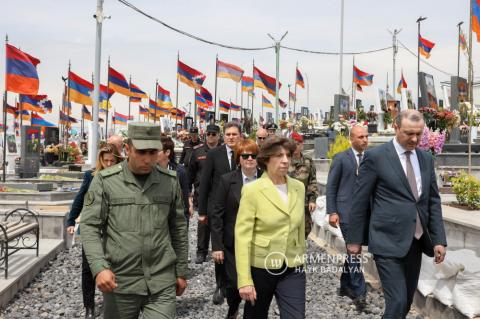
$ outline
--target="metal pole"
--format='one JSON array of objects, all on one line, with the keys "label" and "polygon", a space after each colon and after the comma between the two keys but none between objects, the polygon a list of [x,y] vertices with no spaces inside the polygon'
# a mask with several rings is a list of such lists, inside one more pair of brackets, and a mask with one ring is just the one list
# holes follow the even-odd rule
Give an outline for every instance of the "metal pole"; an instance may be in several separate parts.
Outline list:
[{"label": "metal pole", "polygon": [[342,94],[342,84],[343,78],[342,80],[343,72],[343,44],[344,24],[344,0],[341,0],[341,17],[340,36],[340,55],[339,74],[339,94]]},{"label": "metal pole", "polygon": [[354,75],[355,61],[355,56],[353,56],[352,67],[352,83],[351,100],[352,100],[351,107],[351,111],[355,111],[355,108],[354,93],[356,89],[355,87],[355,83],[354,79],[355,79]]},{"label": "metal pole", "polygon": [[393,42],[392,46],[393,50],[393,75],[392,82],[393,84],[392,89],[394,101],[396,101],[396,58],[398,51],[397,39],[397,35],[401,32],[401,28],[400,30],[395,29],[393,33]]},{"label": "metal pole", "polygon": [[421,22],[427,19],[426,17],[419,17],[416,22],[417,22],[418,26],[417,45],[417,109],[421,108],[420,107],[420,89],[419,91],[420,83],[420,44],[419,46],[420,38],[420,30]]},{"label": "metal pole", "polygon": [[[298,63],[297,61],[296,67],[297,69],[295,71],[295,84],[294,88],[295,100],[294,98],[293,118],[296,119],[296,107],[297,91],[297,75]],[[296,122],[295,119],[294,122]]]},{"label": "metal pole", "polygon": [[[67,94],[67,103],[69,103],[68,105],[71,106],[70,104],[70,89],[69,91],[70,85],[70,79],[71,63],[69,59],[68,72],[68,82],[66,96]],[[69,137],[69,127],[71,130],[71,125],[70,121],[64,126],[65,128],[65,133],[64,135],[65,141],[64,145],[68,145]],[[67,115],[70,116],[70,112],[71,108],[69,106],[68,110]]]},{"label": "metal pole", "polygon": [[307,81],[306,85],[307,83],[307,107],[310,108],[309,99],[309,82],[308,75],[305,71],[304,73]]},{"label": "metal pole", "polygon": [[[109,79],[107,78],[107,96],[106,108],[105,127],[105,139],[108,139],[108,128],[109,110],[109,93],[108,95],[109,87]],[[108,59],[108,71],[107,76],[108,78],[109,77],[110,63],[110,56]]]},{"label": "metal pole", "polygon": [[458,28],[458,36],[457,59],[457,77],[459,77],[460,69],[460,46],[461,26],[463,23],[463,21],[462,21],[457,24]]},{"label": "metal pole", "polygon": [[[130,119],[131,111],[131,102],[130,98],[131,98],[129,95],[128,100],[128,115],[127,124]],[[131,76],[130,74],[129,81],[129,85],[131,91]],[[108,92],[107,93],[108,95]]]},{"label": "metal pole", "polygon": [[[193,120],[194,126],[199,127],[199,125],[197,123],[197,109],[196,96],[196,92],[197,92],[195,88],[194,89],[194,100],[193,98],[194,104],[194,115]],[[178,113],[177,116],[178,118]]]},{"label": "metal pole", "polygon": [[[158,107],[158,79],[156,79],[155,90],[155,103],[157,104],[157,108]],[[154,123],[156,123],[157,115],[157,109],[156,107],[155,110]]]},{"label": "metal pole", "polygon": [[[7,137],[7,124],[6,126],[7,120],[6,106],[7,102],[7,92],[5,89],[3,99],[3,148],[2,153],[3,151],[2,172],[3,174],[2,179],[5,184],[6,180],[6,171],[7,165],[6,158],[7,140],[6,135]],[[8,37],[6,41],[8,44]],[[21,118],[22,114],[20,114]]]},{"label": "metal pole", "polygon": [[[93,121],[92,126],[92,132],[89,132],[89,139],[91,139],[90,148],[88,152],[88,159],[91,165],[94,165],[98,148],[99,128],[98,124],[99,112],[100,83],[100,76],[101,54],[102,24],[104,19],[103,10],[103,0],[97,0],[97,9],[94,17],[96,20],[96,37],[95,48],[94,87],[93,98],[92,117]],[[107,90],[107,97],[108,95],[108,88]]]},{"label": "metal pole", "polygon": [[[179,79],[178,72],[179,54],[179,50],[177,53],[177,73],[176,90],[176,103],[175,105],[176,113],[178,113],[178,109],[179,91]],[[175,117],[175,132],[177,128],[176,123],[177,125],[177,117]],[[171,115],[170,117],[170,122],[171,120]]]},{"label": "metal pole", "polygon": [[216,56],[215,79],[215,83],[214,96],[214,123],[217,118],[217,85],[218,63],[218,53]]},{"label": "metal pole", "polygon": [[473,20],[472,22],[473,6],[472,1],[470,1],[470,16],[469,39],[468,62],[468,73],[469,95],[469,99],[471,107],[469,121],[469,125],[468,148],[468,174],[471,175],[472,161],[471,139],[472,129],[472,125],[474,105],[473,96],[473,79],[474,79],[472,59],[472,26]]},{"label": "metal pole", "polygon": [[288,33],[288,30],[278,41],[276,40],[269,34],[268,35],[274,42],[275,46],[276,60],[276,73],[275,94],[275,122],[278,126],[279,122],[279,78],[280,50],[280,46],[281,42],[285,37]]}]

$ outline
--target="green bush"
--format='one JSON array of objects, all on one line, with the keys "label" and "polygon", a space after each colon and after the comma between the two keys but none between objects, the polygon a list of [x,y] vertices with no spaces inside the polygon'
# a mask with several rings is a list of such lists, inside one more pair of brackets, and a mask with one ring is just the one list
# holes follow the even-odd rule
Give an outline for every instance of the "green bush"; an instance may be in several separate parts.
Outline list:
[{"label": "green bush", "polygon": [[327,153],[327,157],[332,160],[334,156],[338,153],[342,152],[346,150],[351,146],[350,142],[344,135],[340,134],[337,133],[334,143],[331,144]]},{"label": "green bush", "polygon": [[453,190],[459,203],[459,204],[467,206],[471,209],[480,209],[480,180],[473,176],[463,172],[456,178],[452,178],[453,186]]}]

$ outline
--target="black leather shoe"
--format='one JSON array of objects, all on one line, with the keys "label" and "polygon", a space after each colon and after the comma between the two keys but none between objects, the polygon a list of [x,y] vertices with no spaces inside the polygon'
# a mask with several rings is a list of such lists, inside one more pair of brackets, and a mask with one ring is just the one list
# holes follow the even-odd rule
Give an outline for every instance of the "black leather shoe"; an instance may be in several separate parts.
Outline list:
[{"label": "black leather shoe", "polygon": [[337,293],[339,296],[344,297],[350,297],[348,298],[354,299],[353,295],[350,289],[346,288],[338,288]]},{"label": "black leather shoe", "polygon": [[233,309],[229,307],[229,308],[226,319],[237,319],[238,313],[238,308],[234,309]]},{"label": "black leather shoe", "polygon": [[195,262],[197,264],[201,264],[205,262],[206,262],[206,255],[202,254],[197,254]]},{"label": "black leather shoe", "polygon": [[215,305],[219,305],[223,304],[224,300],[224,295],[221,288],[217,287],[213,296],[212,300]]},{"label": "black leather shoe", "polygon": [[94,307],[86,307],[85,310],[85,319],[93,319],[95,318],[95,314]]},{"label": "black leather shoe", "polygon": [[353,299],[353,303],[354,303],[357,309],[357,311],[362,312],[364,312],[367,306],[366,298],[366,294],[363,294]]}]

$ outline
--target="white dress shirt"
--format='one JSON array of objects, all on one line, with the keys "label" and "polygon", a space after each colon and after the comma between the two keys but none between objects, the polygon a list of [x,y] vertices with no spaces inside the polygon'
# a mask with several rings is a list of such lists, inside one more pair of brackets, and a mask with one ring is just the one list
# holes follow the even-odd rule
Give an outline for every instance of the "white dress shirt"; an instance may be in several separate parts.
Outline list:
[{"label": "white dress shirt", "polygon": [[[352,152],[353,150],[355,158],[357,165],[357,167],[360,165],[359,160],[358,154],[361,154],[352,147]],[[364,154],[362,152],[362,158]]]},{"label": "white dress shirt", "polygon": [[242,169],[242,179],[243,185],[247,184],[256,180],[257,179],[257,175],[255,172],[255,175],[250,177],[246,176],[243,171]]},{"label": "white dress shirt", "polygon": [[225,144],[227,153],[227,156],[229,164],[230,169],[234,169],[231,167],[232,159],[233,151],[229,146]]},{"label": "white dress shirt", "polygon": [[[420,197],[422,193],[422,187],[421,172],[417,155],[416,150],[412,150],[411,152],[410,159],[415,175],[416,182],[418,194],[419,198]],[[394,146],[401,163],[401,164],[406,177],[407,173],[406,162],[407,161],[405,153],[408,150],[405,150],[397,141],[395,137],[393,140],[393,144]]]}]

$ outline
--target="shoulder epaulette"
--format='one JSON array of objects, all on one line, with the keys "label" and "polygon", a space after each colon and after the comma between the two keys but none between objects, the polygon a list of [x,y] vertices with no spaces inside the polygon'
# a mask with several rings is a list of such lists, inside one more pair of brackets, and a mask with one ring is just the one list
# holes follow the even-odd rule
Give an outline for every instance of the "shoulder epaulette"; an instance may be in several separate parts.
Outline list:
[{"label": "shoulder epaulette", "polygon": [[176,171],[171,170],[163,168],[158,165],[156,165],[157,169],[159,172],[172,177],[175,178],[177,177],[177,175]]},{"label": "shoulder epaulette", "polygon": [[118,173],[122,171],[123,170],[122,163],[119,163],[115,165],[108,168],[104,169],[99,172],[102,177],[105,177],[113,175]]},{"label": "shoulder epaulette", "polygon": [[202,143],[199,144],[193,147],[194,150],[199,148],[205,145]]}]

